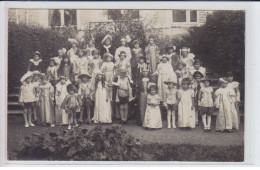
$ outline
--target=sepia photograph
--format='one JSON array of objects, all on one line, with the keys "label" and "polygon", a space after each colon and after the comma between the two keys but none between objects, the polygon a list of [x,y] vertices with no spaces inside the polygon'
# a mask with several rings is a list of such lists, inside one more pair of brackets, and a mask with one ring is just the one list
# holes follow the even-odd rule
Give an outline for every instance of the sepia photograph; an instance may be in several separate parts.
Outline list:
[{"label": "sepia photograph", "polygon": [[244,162],[245,99],[245,21],[246,11],[242,10],[178,9],[143,9],[138,9],[117,9],[33,8],[8,8],[8,30],[8,54],[7,59],[8,63],[7,122],[7,161],[156,161],[211,162]]}]

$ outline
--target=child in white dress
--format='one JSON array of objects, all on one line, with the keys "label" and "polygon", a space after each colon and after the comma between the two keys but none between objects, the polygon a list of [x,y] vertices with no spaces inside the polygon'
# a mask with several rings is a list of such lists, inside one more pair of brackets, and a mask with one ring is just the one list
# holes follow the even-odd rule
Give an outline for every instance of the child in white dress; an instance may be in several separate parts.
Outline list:
[{"label": "child in white dress", "polygon": [[38,92],[37,88],[38,89],[41,82],[40,78],[41,74],[38,70],[34,71],[33,72],[33,77],[32,84],[34,85],[35,91],[35,101],[33,105],[33,113],[34,117],[34,121],[36,124],[38,120],[39,106],[39,99]]},{"label": "child in white dress", "polygon": [[147,105],[145,113],[144,121],[143,126],[149,129],[157,129],[162,128],[162,121],[160,107],[159,107],[161,99],[157,93],[157,88],[155,84],[153,83],[149,83],[148,85],[149,89],[149,93],[147,97]]},{"label": "child in white dress", "polygon": [[191,83],[189,78],[184,78],[182,81],[182,88],[178,90],[178,99],[179,103],[178,106],[178,127],[183,128],[195,128],[195,111],[194,96],[195,98],[194,92],[190,87],[190,83]]},{"label": "child in white dress", "polygon": [[28,72],[24,75],[23,75],[20,81],[21,81],[22,85],[20,89],[19,103],[22,105],[23,109],[23,115],[25,123],[24,127],[25,126],[27,128],[30,126],[35,126],[32,122],[33,102],[34,104],[35,100],[35,88],[34,84],[30,83],[32,82],[32,76],[33,76],[32,72]]},{"label": "child in white dress", "polygon": [[90,63],[91,67],[91,71],[89,72],[92,76],[92,80],[91,81],[93,86],[95,86],[96,74],[100,72],[101,72],[100,68],[102,64],[102,61],[100,55],[99,57],[99,52],[98,50],[94,50],[92,53],[93,58],[91,64]]},{"label": "child in white dress", "polygon": [[204,128],[204,130],[205,132],[210,131],[211,127],[211,117],[214,111],[214,105],[213,100],[214,92],[212,87],[210,87],[210,80],[207,78],[203,79],[204,87],[200,89],[198,99],[198,104],[200,108],[200,113],[202,117],[202,121]]},{"label": "child in white dress", "polygon": [[98,71],[95,84],[95,103],[94,114],[94,118],[93,116],[94,123],[112,123],[112,113],[111,102],[108,95],[107,90],[107,83],[105,82],[105,78],[103,73]]},{"label": "child in white dress", "polygon": [[78,50],[77,45],[79,44],[77,40],[69,38],[68,40],[71,44],[71,46],[72,46],[70,50],[68,50],[67,55],[69,56],[71,63],[75,63],[74,62],[77,57],[77,55],[76,55]]},{"label": "child in white dress", "polygon": [[193,75],[196,71],[202,72],[201,73],[205,78],[206,76],[206,69],[200,65],[202,65],[202,63],[200,59],[195,59],[193,65],[190,69],[190,73],[192,77]]},{"label": "child in white dress", "polygon": [[[80,80],[78,78],[79,75],[84,72],[84,73],[87,72],[88,72],[89,68],[89,59],[88,61],[87,57],[84,57],[84,53],[82,49],[79,49],[77,55],[78,53],[78,57],[75,60],[73,64],[73,73],[75,78],[75,82],[76,81]],[[81,81],[77,82],[79,83]]]},{"label": "child in white dress", "polygon": [[55,113],[56,124],[59,125],[63,125],[68,124],[68,116],[65,110],[66,109],[61,108],[62,103],[67,95],[68,95],[67,89],[67,85],[71,84],[70,80],[66,77],[64,76],[60,76],[60,82],[56,84],[55,99],[56,100]]},{"label": "child in white dress", "polygon": [[94,90],[93,86],[91,82],[91,77],[87,72],[79,75],[78,77],[81,81],[79,85],[78,95],[81,97],[82,105],[80,111],[80,113],[79,122],[83,122],[83,117],[85,111],[87,113],[87,117],[86,121],[87,123],[91,123],[91,109],[93,98]]},{"label": "child in white dress", "polygon": [[184,62],[180,61],[177,63],[177,68],[175,72],[177,77],[177,87],[178,89],[181,88],[181,83],[184,78],[189,78],[189,74],[190,75],[186,68],[186,64]]},{"label": "child in white dress", "polygon": [[112,101],[112,92],[113,94],[112,85],[114,77],[114,72],[115,72],[114,68],[115,64],[112,62],[113,56],[113,55],[109,53],[105,53],[103,58],[105,59],[105,63],[104,61],[101,67],[101,70],[104,74],[106,82],[108,83],[108,87],[107,88],[108,92],[109,100]]},{"label": "child in white dress", "polygon": [[157,82],[158,90],[158,95],[159,95],[161,100],[163,100],[166,88],[168,86],[163,83],[169,79],[171,79],[177,82],[177,77],[174,71],[172,66],[168,61],[168,57],[166,55],[162,55],[161,62],[158,64],[157,69],[154,73],[153,75],[158,75],[158,84]]},{"label": "child in white dress", "polygon": [[231,133],[232,129],[238,130],[239,128],[237,113],[234,103],[232,99],[235,95],[234,91],[231,88],[227,87],[228,83],[229,82],[222,78],[219,79],[221,86],[220,88],[216,90],[215,95],[215,105],[219,110],[217,115],[216,124],[216,131],[222,131],[226,130]]},{"label": "child in white dress", "polygon": [[240,114],[239,110],[240,96],[239,82],[235,81],[232,80],[234,79],[233,72],[229,71],[226,76],[227,76],[228,85],[227,86],[233,90],[235,94],[236,95],[232,96],[232,99],[235,105],[236,110],[237,110],[238,117],[238,121],[240,124]]},{"label": "child in white dress", "polygon": [[126,53],[123,51],[121,51],[119,56],[119,60],[117,60],[115,64],[117,75],[118,77],[120,73],[121,68],[122,69],[126,69],[127,71],[127,75],[131,77],[131,67],[130,62],[126,57]]},{"label": "child in white dress", "polygon": [[54,89],[50,82],[48,80],[46,75],[44,73],[41,77],[41,84],[40,84],[38,89],[39,91],[39,104],[41,119],[43,125],[50,124],[51,128],[55,126],[54,113]]},{"label": "child in white dress", "polygon": [[[164,82],[168,87],[165,91],[165,93],[163,103],[167,110],[167,116],[168,128],[176,128],[175,121],[175,116],[176,112],[178,109],[178,104],[177,93],[178,91],[176,87],[177,83],[173,80],[169,79],[168,81]],[[172,118],[172,122],[171,120]]]},{"label": "child in white dress", "polygon": [[58,81],[58,66],[57,68],[56,63],[54,59],[52,57],[49,61],[49,65],[46,71],[46,75],[49,82],[54,86],[55,86],[57,81]]}]

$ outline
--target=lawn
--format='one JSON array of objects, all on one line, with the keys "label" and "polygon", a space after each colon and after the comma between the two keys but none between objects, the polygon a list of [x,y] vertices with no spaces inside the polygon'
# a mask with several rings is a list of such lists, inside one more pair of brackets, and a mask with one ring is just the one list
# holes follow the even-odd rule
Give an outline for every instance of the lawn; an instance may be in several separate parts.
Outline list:
[{"label": "lawn", "polygon": [[[226,162],[242,162],[244,159],[244,127],[243,122],[240,126],[240,130],[232,133],[220,133],[213,130],[209,133],[203,132],[203,127],[200,125],[192,130],[170,129],[166,128],[166,122],[164,119],[163,124],[164,128],[160,130],[148,130],[136,125],[134,120],[131,120],[128,125],[117,125],[125,131],[127,136],[131,136],[138,140],[141,144],[137,147],[131,147],[137,149],[134,151],[141,154],[135,157],[110,158],[109,155],[114,150],[107,150],[108,156],[101,159],[97,156],[80,158],[74,159],[77,160],[89,161],[94,160],[125,160],[132,161],[130,160],[151,161],[202,161],[207,162],[211,161]],[[8,116],[8,155],[11,160],[13,154],[18,150],[21,145],[21,141],[27,136],[31,136],[36,133],[41,134],[58,133],[62,131],[66,131],[66,127],[64,126],[54,128],[38,126],[30,128],[23,128],[23,120],[21,115],[17,116]],[[51,157],[47,155],[46,157],[37,158],[39,160],[69,160],[66,158]],[[86,129],[90,131],[98,126],[94,124],[88,125],[84,124],[79,127],[79,129]],[[103,129],[110,129],[115,125],[101,125]],[[35,157],[28,157],[16,158],[18,159],[35,160]],[[214,127],[214,118],[213,123],[212,127]]]}]

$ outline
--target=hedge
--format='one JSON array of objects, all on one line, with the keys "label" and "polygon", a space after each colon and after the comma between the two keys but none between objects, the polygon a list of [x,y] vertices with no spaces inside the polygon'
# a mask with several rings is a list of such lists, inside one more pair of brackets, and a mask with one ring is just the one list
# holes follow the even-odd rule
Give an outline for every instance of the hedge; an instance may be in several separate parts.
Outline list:
[{"label": "hedge", "polygon": [[47,62],[49,58],[57,56],[57,49],[61,47],[69,48],[68,37],[62,35],[57,31],[31,24],[20,23],[18,24],[12,21],[9,21],[8,26],[8,82],[9,88],[15,86],[20,85],[19,81],[21,77],[27,70],[29,62],[28,62],[30,58],[32,58],[34,52],[38,50],[41,54],[43,61],[44,67],[47,68]]}]

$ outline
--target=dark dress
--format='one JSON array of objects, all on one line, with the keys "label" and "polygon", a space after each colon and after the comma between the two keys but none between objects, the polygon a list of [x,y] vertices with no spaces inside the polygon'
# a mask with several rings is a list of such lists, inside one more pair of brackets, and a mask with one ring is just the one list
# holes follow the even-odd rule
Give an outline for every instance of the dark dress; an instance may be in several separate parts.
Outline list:
[{"label": "dark dress", "polygon": [[[149,76],[145,77],[143,76],[144,75],[140,76],[137,82],[137,89],[136,94],[138,102],[138,109],[137,124],[142,125],[143,125],[143,124],[145,113],[147,101],[148,87],[147,87],[149,82],[153,81],[152,80],[151,76],[147,75]],[[146,81],[143,81],[143,78],[146,78]],[[146,82],[146,85],[143,84]]]},{"label": "dark dress", "polygon": [[178,55],[175,53],[171,56],[172,66],[175,72],[176,69],[177,71],[177,65],[179,61],[179,57],[180,59],[179,55]]},{"label": "dark dress", "polygon": [[34,64],[33,60],[29,60],[29,64],[28,71],[38,71],[42,73],[43,71],[43,67],[41,59],[38,63],[39,64]]}]

